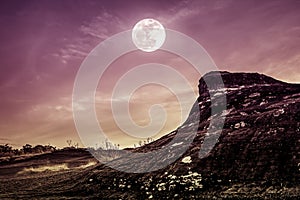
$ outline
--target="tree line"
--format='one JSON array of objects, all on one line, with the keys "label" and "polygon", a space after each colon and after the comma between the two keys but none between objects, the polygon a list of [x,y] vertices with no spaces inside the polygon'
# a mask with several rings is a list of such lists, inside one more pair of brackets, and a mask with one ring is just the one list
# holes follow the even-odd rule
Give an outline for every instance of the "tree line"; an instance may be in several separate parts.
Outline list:
[{"label": "tree line", "polygon": [[52,152],[56,150],[56,147],[54,147],[50,145],[39,145],[33,146],[29,144],[25,144],[22,148],[18,149],[14,149],[13,147],[8,144],[4,144],[6,145],[0,145],[0,155],[20,155],[32,153],[39,153]]}]

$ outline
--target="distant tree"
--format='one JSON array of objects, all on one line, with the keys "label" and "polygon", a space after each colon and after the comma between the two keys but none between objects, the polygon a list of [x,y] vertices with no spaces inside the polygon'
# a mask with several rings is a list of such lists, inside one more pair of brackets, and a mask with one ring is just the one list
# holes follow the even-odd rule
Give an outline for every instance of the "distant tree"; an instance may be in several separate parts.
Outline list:
[{"label": "distant tree", "polygon": [[33,152],[32,147],[32,145],[28,144],[27,144],[23,146],[23,152],[26,153],[32,153]]},{"label": "distant tree", "polygon": [[46,152],[52,152],[56,150],[56,147],[52,146],[49,144],[47,145],[41,147],[43,147],[43,151]]},{"label": "distant tree", "polygon": [[0,145],[0,153],[8,153],[12,152],[12,147],[7,144],[3,145]]},{"label": "distant tree", "polygon": [[32,152],[37,153],[42,153],[46,151],[46,148],[44,146],[40,145],[35,145],[37,146],[33,147]]},{"label": "distant tree", "polygon": [[18,149],[13,149],[13,154],[16,155],[20,155],[21,153],[22,152]]},{"label": "distant tree", "polygon": [[74,146],[77,150],[79,146],[79,145],[78,141],[77,143],[74,143]]},{"label": "distant tree", "polygon": [[70,140],[66,140],[67,143],[70,148],[72,144],[72,142],[71,138]]},{"label": "distant tree", "polygon": [[139,146],[142,146],[142,141],[139,141]]}]

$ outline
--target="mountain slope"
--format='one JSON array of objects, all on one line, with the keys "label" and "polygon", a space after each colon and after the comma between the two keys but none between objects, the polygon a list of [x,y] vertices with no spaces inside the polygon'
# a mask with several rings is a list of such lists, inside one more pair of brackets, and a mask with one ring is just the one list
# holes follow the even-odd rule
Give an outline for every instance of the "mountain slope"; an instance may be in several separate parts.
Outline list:
[{"label": "mountain slope", "polygon": [[[122,168],[133,173],[128,173],[113,169],[103,164],[76,172],[65,173],[61,179],[56,178],[55,184],[45,184],[30,191],[20,192],[25,197],[36,196],[50,198],[82,198],[121,199],[208,199],[212,198],[245,199],[261,198],[270,199],[297,199],[300,195],[300,85],[285,83],[264,75],[255,73],[238,73],[220,72],[224,83],[225,88],[215,80],[217,72],[210,72],[199,80],[199,96],[194,105],[186,122],[176,130],[149,144],[123,153],[123,156],[106,164],[115,168]],[[204,138],[218,139],[212,150],[205,156],[199,156]],[[214,132],[208,133],[209,124],[213,120],[217,121],[225,116],[225,122],[221,133]],[[211,116],[211,102],[215,102],[219,105],[226,104],[226,110]],[[167,161],[175,161],[161,169],[153,172]],[[141,153],[154,152],[152,157],[145,158]],[[211,92],[208,91],[206,82],[214,83]],[[137,165],[140,171],[153,171],[148,173],[134,173]],[[226,93],[226,103],[220,97],[221,92]],[[192,128],[195,124],[198,130],[194,133]],[[182,149],[186,150],[181,156],[180,153]],[[2,197],[13,197],[8,194]]]},{"label": "mountain slope", "polygon": [[[189,128],[196,116],[200,116],[198,131],[191,145],[183,143],[179,146],[173,145],[168,149],[168,155],[163,153],[158,155],[161,159],[155,159],[143,160],[141,156],[135,154],[112,161],[111,166],[125,166],[126,170],[138,165],[151,171],[151,166],[157,166],[164,162],[166,158],[170,159],[177,156],[178,149],[182,148],[182,145],[188,145],[187,150],[182,156],[173,163],[161,170],[145,174],[129,174],[118,172],[101,165],[95,168],[92,176],[98,180],[102,178],[101,171],[107,171],[125,178],[127,182],[134,182],[140,193],[146,196],[155,195],[161,199],[164,193],[166,197],[175,195],[178,190],[182,192],[181,197],[200,198],[202,194],[207,194],[208,191],[216,191],[220,189],[217,194],[248,196],[277,194],[282,197],[300,195],[299,181],[300,177],[299,169],[300,154],[300,85],[285,83],[264,75],[256,73],[238,73],[220,72],[224,83],[227,100],[225,113],[226,117],[223,129],[218,141],[210,153],[203,158],[198,157],[204,138],[214,136],[205,134],[213,117],[219,118],[224,112],[210,117],[212,97],[221,104],[218,100],[220,91],[224,91],[217,83],[209,94],[204,80],[211,82],[216,78],[216,72],[210,72],[199,80],[199,96],[186,122],[180,128],[180,142],[192,136]],[[177,130],[149,144],[134,150],[134,152],[149,152],[163,148],[176,136]],[[165,186],[159,191],[159,184]],[[292,186],[292,189],[284,189]],[[155,191],[149,193],[150,189]],[[207,195],[202,198],[207,198]]]},{"label": "mountain slope", "polygon": [[[208,156],[202,159],[199,158],[199,151],[209,124],[213,117],[221,117],[217,115],[211,116],[210,106],[211,98],[204,80],[215,79],[215,71],[205,75],[205,77],[200,79],[199,86],[199,97],[197,103],[200,109],[192,109],[190,116],[200,116],[200,122],[197,134],[184,156],[192,156],[192,161],[187,168],[194,169],[204,174],[211,174],[206,178],[213,177],[218,177],[225,181],[232,180],[247,180],[270,179],[294,181],[299,179],[299,167],[300,159],[299,157],[300,147],[300,86],[296,84],[288,84],[260,74],[254,73],[237,73],[221,72],[226,91],[227,103],[226,117],[223,129],[218,142]],[[136,152],[146,152],[155,150],[163,147],[174,138],[176,130],[160,139],[136,150]],[[181,138],[186,138],[190,137],[189,124],[194,122],[189,117],[186,122],[182,125]],[[132,158],[137,158],[134,156],[127,160],[121,159],[115,161],[116,165],[120,163],[127,165],[130,168],[138,163],[133,162]],[[177,162],[168,167],[170,171],[185,171],[182,162]],[[219,91],[223,90],[216,85],[215,88],[211,93],[213,98],[218,98]],[[170,152],[176,153],[176,147],[173,147]],[[154,165],[160,162],[155,160],[152,165]],[[165,155],[161,155],[162,162],[164,159]],[[144,165],[149,165],[150,159]]]}]

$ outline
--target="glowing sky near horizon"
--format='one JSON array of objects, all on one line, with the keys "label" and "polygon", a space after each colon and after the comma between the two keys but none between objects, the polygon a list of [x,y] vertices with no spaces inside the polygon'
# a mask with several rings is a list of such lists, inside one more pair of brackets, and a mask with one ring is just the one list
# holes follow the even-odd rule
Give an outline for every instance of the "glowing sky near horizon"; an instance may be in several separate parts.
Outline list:
[{"label": "glowing sky near horizon", "polygon": [[[203,1],[163,1],[159,0],[143,1],[95,1],[47,0],[43,1],[33,0],[24,1],[8,0],[2,2],[0,8],[0,38],[1,42],[0,51],[0,90],[1,94],[0,103],[0,143],[8,143],[18,147],[26,143],[37,144],[50,144],[60,147],[67,145],[66,140],[81,142],[76,132],[72,116],[71,103],[73,84],[77,71],[86,55],[99,43],[116,33],[131,29],[135,23],[144,18],[154,18],[160,21],[164,27],[182,32],[199,42],[208,52],[216,63],[220,70],[249,72],[259,72],[287,82],[300,82],[300,11],[300,0],[279,0],[251,1],[229,0]],[[199,75],[189,68],[189,64],[183,60],[173,55],[158,51],[154,54],[144,54],[138,59],[134,56],[123,57],[114,63],[106,77],[107,81],[102,87],[105,96],[105,92],[115,80],[117,74],[128,67],[155,59],[160,63],[165,63],[183,71],[196,88]],[[141,109],[158,100],[150,97],[156,87],[146,87],[139,92],[135,94],[136,107],[132,109],[133,117],[139,124],[147,123],[146,113],[134,112]],[[178,126],[176,101],[168,91],[160,90],[156,97],[166,104],[170,119],[163,131],[167,132],[174,129]],[[112,138],[123,146],[132,145],[136,140],[124,139],[118,135],[114,124],[107,119],[102,121]],[[104,112],[105,98],[99,99],[97,114]]]}]

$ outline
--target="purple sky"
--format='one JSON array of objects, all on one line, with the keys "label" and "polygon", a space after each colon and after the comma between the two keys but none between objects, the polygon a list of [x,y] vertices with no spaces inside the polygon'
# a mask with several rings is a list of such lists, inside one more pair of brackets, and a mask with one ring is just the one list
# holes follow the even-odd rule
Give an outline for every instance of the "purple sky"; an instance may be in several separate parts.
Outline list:
[{"label": "purple sky", "polygon": [[[80,143],[72,118],[71,101],[74,80],[81,63],[87,54],[99,43],[109,37],[119,32],[131,29],[135,23],[144,18],[155,18],[167,28],[179,31],[191,37],[201,44],[208,52],[221,70],[236,71],[255,71],[266,74],[278,79],[290,82],[300,82],[300,0],[263,0],[243,1],[239,0],[193,1],[150,0],[146,1],[137,0],[133,1],[72,1],[68,0],[60,1],[52,0],[20,1],[8,0],[1,2],[0,11],[0,37],[1,41],[0,52],[0,65],[1,69],[0,78],[1,106],[0,119],[0,143],[8,143],[16,146],[20,146],[26,143],[39,144],[51,144],[61,147],[67,145],[65,140],[70,139]],[[165,131],[174,129],[178,124],[178,120],[173,117]],[[117,139],[116,143],[120,143],[124,146],[136,141],[127,139],[123,140]],[[105,122],[108,130],[114,129],[111,122]],[[116,72],[108,74],[110,80],[114,79]],[[154,88],[147,88],[141,96],[145,95]],[[176,108],[169,107],[168,112],[172,113]],[[133,118],[141,117],[133,111]],[[137,61],[139,63],[148,59],[144,58]],[[201,77],[195,76],[191,80],[196,80]],[[168,56],[164,55],[163,62]]]}]

